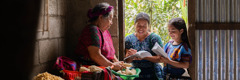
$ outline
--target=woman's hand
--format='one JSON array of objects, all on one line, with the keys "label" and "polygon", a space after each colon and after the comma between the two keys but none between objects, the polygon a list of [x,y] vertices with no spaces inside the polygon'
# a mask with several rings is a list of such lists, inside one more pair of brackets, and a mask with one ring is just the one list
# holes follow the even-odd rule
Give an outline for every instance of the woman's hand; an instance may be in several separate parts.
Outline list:
[{"label": "woman's hand", "polygon": [[[129,55],[133,55],[137,53],[137,50],[133,49],[129,49],[127,52],[126,57],[131,56]],[[132,58],[132,60],[142,60],[142,58],[137,57],[133,57],[135,58]]]},{"label": "woman's hand", "polygon": [[142,58],[136,57],[134,57],[133,60],[142,60]]},{"label": "woman's hand", "polygon": [[159,63],[160,61],[160,56],[148,56],[150,57],[145,57],[144,60],[147,60],[155,63]]},{"label": "woman's hand", "polygon": [[137,50],[133,49],[129,49],[126,53],[126,57],[128,57],[129,56],[137,53]]},{"label": "woman's hand", "polygon": [[113,68],[111,69],[116,70],[120,70],[124,68],[123,66],[122,66],[124,62],[122,61],[118,61],[120,62],[114,62],[112,65]]}]

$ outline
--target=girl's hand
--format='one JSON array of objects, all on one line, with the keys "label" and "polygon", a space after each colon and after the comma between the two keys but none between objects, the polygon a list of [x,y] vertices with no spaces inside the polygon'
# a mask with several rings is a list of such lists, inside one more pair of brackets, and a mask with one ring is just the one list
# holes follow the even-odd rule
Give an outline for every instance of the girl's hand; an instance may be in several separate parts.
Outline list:
[{"label": "girl's hand", "polygon": [[159,59],[160,57],[160,62],[163,63],[169,63],[170,60],[167,58],[160,56]]},{"label": "girl's hand", "polygon": [[127,57],[129,56],[137,53],[137,50],[133,49],[129,49],[126,54],[126,58]]},{"label": "girl's hand", "polygon": [[168,58],[162,57],[161,55],[160,60],[164,63],[165,63],[169,64],[178,68],[188,68],[189,66],[189,62],[180,62],[171,60]]}]

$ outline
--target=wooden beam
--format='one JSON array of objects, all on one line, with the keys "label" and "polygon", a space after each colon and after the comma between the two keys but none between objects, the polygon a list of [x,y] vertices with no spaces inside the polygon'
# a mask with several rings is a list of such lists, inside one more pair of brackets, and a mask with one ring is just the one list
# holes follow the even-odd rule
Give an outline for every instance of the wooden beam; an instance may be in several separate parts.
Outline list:
[{"label": "wooden beam", "polygon": [[192,79],[192,80],[196,80],[196,76],[197,76],[196,74],[197,70],[196,63],[197,59],[196,61],[197,58],[195,56],[195,52],[196,54],[195,49],[195,31],[196,27],[195,29],[196,16],[195,12],[196,6],[196,0],[187,0],[188,2],[188,36],[191,47],[192,58],[192,62],[190,66],[189,67],[188,72],[189,70],[189,74]]},{"label": "wooden beam", "polygon": [[196,23],[196,29],[201,30],[240,30],[240,23]]},{"label": "wooden beam", "polygon": [[125,53],[125,39],[124,41],[125,37],[125,27],[124,16],[125,18],[124,12],[125,14],[124,9],[125,5],[123,4],[125,4],[125,0],[118,0],[118,19],[119,23],[118,21],[119,26],[118,24],[119,30],[119,60],[123,61],[122,60],[124,59]]}]

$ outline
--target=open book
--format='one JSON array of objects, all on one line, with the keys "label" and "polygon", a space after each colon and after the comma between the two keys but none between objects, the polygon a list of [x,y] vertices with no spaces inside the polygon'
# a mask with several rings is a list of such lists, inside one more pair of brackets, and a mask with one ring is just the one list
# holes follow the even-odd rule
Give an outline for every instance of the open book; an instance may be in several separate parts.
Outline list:
[{"label": "open book", "polygon": [[[164,52],[164,51],[157,42],[156,42],[152,49],[152,50],[155,54],[160,55],[166,58],[167,58],[167,53]],[[150,53],[146,51],[138,51],[136,54],[128,56],[129,57],[124,58],[124,60],[129,59],[127,58],[137,57],[142,58],[152,56],[151,53]]]},{"label": "open book", "polygon": [[127,58],[137,57],[142,58],[152,56],[151,53],[150,53],[146,51],[138,51],[136,54],[128,56],[129,57],[124,58],[124,60],[129,59]]},{"label": "open book", "polygon": [[157,42],[156,42],[152,49],[152,50],[155,54],[160,55],[166,58],[167,58],[167,53],[165,53],[165,52],[160,46]]}]

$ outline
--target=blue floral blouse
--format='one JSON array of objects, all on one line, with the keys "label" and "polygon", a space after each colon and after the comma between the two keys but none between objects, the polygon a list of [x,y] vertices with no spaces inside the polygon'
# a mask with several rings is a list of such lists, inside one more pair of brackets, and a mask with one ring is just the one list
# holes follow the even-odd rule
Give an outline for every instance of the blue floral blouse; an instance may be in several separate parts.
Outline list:
[{"label": "blue floral blouse", "polygon": [[[151,33],[150,35],[146,37],[143,41],[139,41],[135,35],[133,34],[128,35],[125,39],[125,48],[128,49],[134,49],[138,51],[141,51],[142,50],[150,52],[153,56],[156,56],[156,54],[151,50],[155,43],[158,42],[158,43],[162,48],[163,46],[162,41],[160,36],[154,33]],[[141,70],[141,72],[138,79],[137,77],[135,80],[158,80],[163,78],[162,75],[162,68],[158,63],[154,63],[146,60],[133,60],[132,65],[133,63],[133,68],[140,68]]]}]

